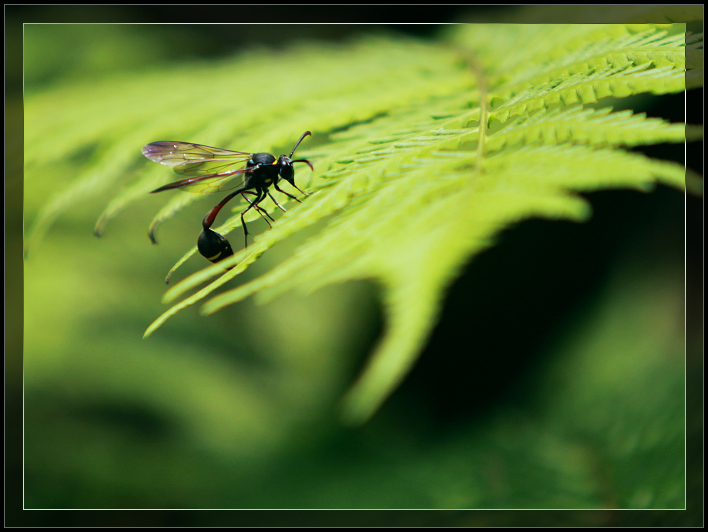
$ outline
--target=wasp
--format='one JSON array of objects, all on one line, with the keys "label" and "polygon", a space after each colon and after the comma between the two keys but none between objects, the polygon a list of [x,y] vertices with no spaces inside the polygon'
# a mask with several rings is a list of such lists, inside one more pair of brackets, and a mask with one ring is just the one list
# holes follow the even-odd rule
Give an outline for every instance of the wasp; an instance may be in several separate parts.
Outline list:
[{"label": "wasp", "polygon": [[[150,192],[154,193],[175,189],[203,193],[215,193],[239,187],[208,212],[202,222],[203,229],[198,239],[198,248],[201,255],[214,264],[234,253],[226,237],[210,229],[219,213],[229,200],[240,194],[250,205],[240,214],[247,248],[249,233],[243,216],[250,210],[255,209],[272,228],[271,221],[276,221],[259,204],[268,196],[282,212],[286,211],[269,192],[270,187],[299,202],[298,198],[280,189],[278,183],[283,179],[305,196],[309,195],[298,188],[294,180],[294,163],[306,163],[314,171],[313,165],[306,159],[291,160],[294,152],[305,137],[312,134],[307,130],[301,136],[288,156],[282,154],[277,158],[269,153],[251,153],[227,150],[198,144],[176,141],[158,141],[145,145],[142,149],[143,155],[152,161],[171,167],[176,173],[190,177],[167,184]],[[233,168],[244,163],[244,168]],[[248,194],[256,198],[247,198]]]}]

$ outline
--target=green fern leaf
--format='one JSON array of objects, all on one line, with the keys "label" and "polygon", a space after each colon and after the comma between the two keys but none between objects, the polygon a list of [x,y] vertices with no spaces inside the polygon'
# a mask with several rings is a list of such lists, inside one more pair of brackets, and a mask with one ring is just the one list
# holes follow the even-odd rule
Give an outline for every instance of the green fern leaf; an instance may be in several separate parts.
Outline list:
[{"label": "green fern leaf", "polygon": [[[179,301],[148,328],[147,337],[179,310],[208,298],[202,310],[208,314],[255,294],[261,302],[290,290],[312,291],[329,284],[356,279],[373,279],[381,284],[388,328],[369,365],[345,399],[345,416],[356,423],[369,417],[406,375],[434,326],[446,289],[466,262],[493,243],[496,235],[512,223],[532,217],[586,221],[591,209],[578,192],[621,187],[646,191],[659,182],[682,190],[686,173],[681,165],[651,159],[625,149],[633,146],[685,141],[685,124],[672,124],[627,110],[614,112],[602,99],[616,103],[631,96],[685,91],[686,70],[684,25],[455,26],[447,35],[445,44],[427,44],[397,39],[369,39],[339,47],[306,44],[283,54],[258,52],[218,65],[165,70],[139,79],[110,80],[111,87],[120,82],[125,105],[95,117],[102,90],[80,85],[66,88],[64,93],[33,96],[27,103],[28,164],[37,174],[75,152],[77,146],[94,146],[95,158],[72,187],[45,207],[35,225],[31,243],[36,241],[62,209],[75,200],[116,186],[116,180],[135,165],[137,149],[148,141],[175,138],[245,151],[283,152],[307,128],[316,134],[299,148],[298,155],[312,160],[317,171],[298,170],[298,185],[312,193],[302,204],[296,204],[254,242],[230,258],[188,277],[165,293],[166,302]],[[216,295],[215,291],[230,282],[273,245],[326,218],[329,224],[277,268],[247,283]],[[97,225],[97,231],[129,204],[164,180],[165,170],[154,164],[110,203]],[[198,197],[192,193],[175,195],[154,219],[149,234]],[[307,72],[280,83],[254,83],[294,64],[307,64]],[[44,124],[67,124],[67,133],[60,143],[43,142]],[[81,100],[85,112],[76,125],[57,100]],[[234,214],[217,231],[223,235],[240,226],[241,205],[234,206]],[[690,36],[689,45],[702,50],[702,36]],[[198,107],[192,102],[195,85],[200,93]],[[264,109],[263,102],[277,102],[277,109]],[[178,262],[177,267],[195,252],[194,247]],[[173,113],[176,108],[187,109],[182,117]],[[689,58],[689,69],[699,64]],[[208,76],[208,87],[198,83]]]}]

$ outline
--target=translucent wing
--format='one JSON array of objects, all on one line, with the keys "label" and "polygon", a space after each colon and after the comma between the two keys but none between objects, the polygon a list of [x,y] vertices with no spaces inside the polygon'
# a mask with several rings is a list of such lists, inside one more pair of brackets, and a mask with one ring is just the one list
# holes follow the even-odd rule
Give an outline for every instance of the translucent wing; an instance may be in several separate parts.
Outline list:
[{"label": "translucent wing", "polygon": [[219,174],[230,170],[232,166],[247,162],[253,154],[245,152],[232,151],[198,144],[175,141],[159,141],[145,145],[142,150],[143,155],[155,162],[171,167],[176,173],[188,176],[196,176],[210,174]]},{"label": "translucent wing", "polygon": [[[214,193],[232,189],[242,185],[248,168],[244,168],[231,171],[187,178],[170,183],[150,192],[152,193],[175,189],[181,189],[188,192],[197,193]],[[235,179],[234,176],[240,176],[240,179]]]},{"label": "translucent wing", "polygon": [[[153,161],[170,167],[177,173],[191,177],[174,182],[152,191],[157,192],[178,188],[189,192],[202,193],[212,193],[235,188],[243,183],[243,174],[249,169],[231,169],[235,166],[247,162],[253,154],[245,152],[232,151],[198,144],[175,141],[159,141],[148,144],[142,148],[142,152],[146,157]],[[233,179],[239,175],[242,179]]]}]

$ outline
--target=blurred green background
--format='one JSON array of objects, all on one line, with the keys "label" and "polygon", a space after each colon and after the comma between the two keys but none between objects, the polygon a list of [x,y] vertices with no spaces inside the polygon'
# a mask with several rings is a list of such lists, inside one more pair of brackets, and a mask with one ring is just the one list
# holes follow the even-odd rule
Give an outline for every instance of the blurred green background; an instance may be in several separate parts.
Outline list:
[{"label": "blurred green background", "polygon": [[[691,443],[700,442],[700,395],[689,394],[689,455],[684,452],[684,382],[700,384],[700,306],[700,258],[690,251],[699,245],[700,200],[688,197],[688,338],[684,333],[684,196],[675,190],[659,188],[652,194],[618,191],[589,194],[595,214],[587,225],[530,220],[501,234],[498,245],[474,260],[450,289],[441,320],[414,370],[376,416],[363,427],[343,427],[338,420],[338,403],[385,327],[375,285],[363,282],[330,287],[308,297],[286,296],[260,307],[250,300],[205,318],[194,307],[177,315],[148,340],[141,339],[146,326],[162,312],[163,274],[196,238],[193,221],[208,205],[202,201],[161,228],[160,246],[151,246],[146,229],[163,200],[152,196],[112,221],[101,241],[91,234],[97,218],[110,199],[110,192],[83,202],[61,216],[24,264],[24,462],[24,507],[49,509],[418,508],[680,508],[701,499],[700,481],[684,490],[684,460],[695,466]],[[25,25],[24,97],[81,78],[146,71],[155,63],[216,60],[246,46],[286,47],[291,39],[340,39],[384,28],[364,26],[283,26],[265,36],[256,26]],[[693,512],[537,514],[452,512],[426,517],[395,513],[344,518],[326,513],[308,514],[308,524],[445,525],[696,525]],[[41,206],[71,181],[71,167],[56,191],[25,182],[24,222],[30,225]],[[36,512],[24,518],[37,525],[82,525],[102,521],[92,514]],[[264,255],[240,283],[276,266],[298,243],[297,238]],[[647,114],[683,121],[683,95],[660,99]],[[175,517],[124,513],[113,524],[169,526]],[[181,525],[238,524],[213,513],[184,513],[178,518]],[[682,160],[683,146],[647,149],[655,157]],[[302,523],[305,515],[276,514],[268,524]],[[22,103],[17,92],[8,94],[8,114],[20,113]],[[435,25],[412,29],[418,38],[435,40]],[[21,371],[18,349],[8,351],[8,370]],[[18,88],[18,79],[7,78],[8,89]],[[134,14],[114,6],[118,18]],[[33,20],[27,12],[18,12],[17,20]],[[386,31],[410,31],[408,27],[387,27]],[[684,339],[688,370],[684,374]],[[18,188],[14,177],[5,186]]]}]

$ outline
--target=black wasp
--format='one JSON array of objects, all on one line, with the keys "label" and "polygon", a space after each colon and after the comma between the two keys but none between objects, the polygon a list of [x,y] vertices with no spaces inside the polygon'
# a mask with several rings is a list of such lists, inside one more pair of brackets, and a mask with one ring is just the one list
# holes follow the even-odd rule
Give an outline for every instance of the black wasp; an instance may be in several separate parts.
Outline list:
[{"label": "black wasp", "polygon": [[[299,202],[301,201],[278,187],[279,180],[284,179],[305,196],[309,195],[295,186],[293,163],[302,162],[308,164],[313,171],[313,165],[306,159],[291,160],[292,154],[306,136],[311,135],[311,131],[306,131],[297,142],[289,156],[281,155],[276,159],[271,153],[252,153],[233,151],[191,143],[175,141],[159,141],[145,145],[141,151],[150,160],[173,168],[175,172],[189,177],[155,189],[152,193],[175,189],[182,189],[189,192],[214,193],[240,187],[228,195],[206,215],[202,223],[203,230],[198,239],[198,249],[205,258],[215,263],[233,254],[230,244],[224,236],[210,229],[222,207],[240,193],[250,205],[241,213],[246,248],[248,233],[244,216],[251,208],[255,208],[271,227],[270,221],[275,221],[259,204],[267,195],[272,199],[276,206],[285,211],[268,190],[271,185],[278,191]],[[231,168],[245,162],[246,167],[238,169]],[[252,201],[246,194],[256,196]],[[233,179],[240,175],[243,179]]]}]

